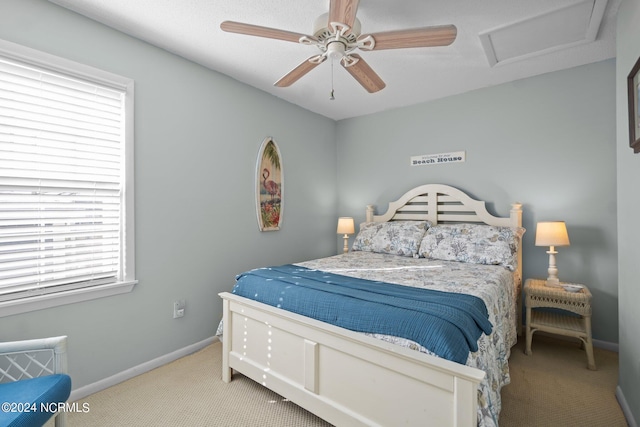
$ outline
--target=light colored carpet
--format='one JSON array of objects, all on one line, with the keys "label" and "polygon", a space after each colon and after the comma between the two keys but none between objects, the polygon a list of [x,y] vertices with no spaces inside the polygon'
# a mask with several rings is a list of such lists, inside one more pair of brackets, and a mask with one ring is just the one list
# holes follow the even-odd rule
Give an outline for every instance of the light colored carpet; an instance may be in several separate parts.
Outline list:
[{"label": "light colored carpet", "polygon": [[68,422],[69,427],[160,426],[175,427],[245,427],[262,426],[267,427],[306,426],[331,427],[329,424],[246,377],[236,374],[231,382],[227,384],[221,381],[221,343],[217,342],[198,352],[89,396],[79,401],[89,403],[90,410],[86,413],[69,413]]},{"label": "light colored carpet", "polygon": [[597,371],[586,370],[587,361],[585,351],[581,350],[579,344],[545,336],[537,332],[533,340],[531,357],[524,354],[524,336],[513,349],[509,363],[512,383],[502,389],[503,406],[500,418],[500,427],[525,426],[626,427],[627,423],[615,396],[615,392],[618,381],[618,353],[594,348]]},{"label": "light colored carpet", "polygon": [[[237,374],[231,384],[221,382],[221,343],[215,343],[198,352],[83,399],[79,403],[89,403],[89,413],[69,413],[68,423],[71,427],[128,426],[171,426],[278,427],[331,426],[325,422],[249,379]],[[575,344],[534,335],[533,356],[523,355],[523,339],[514,347],[510,361],[512,383],[503,389],[503,409],[500,422],[500,427],[555,426],[628,426],[615,397],[618,367],[617,353],[595,349],[597,371],[586,370],[586,354]]]}]

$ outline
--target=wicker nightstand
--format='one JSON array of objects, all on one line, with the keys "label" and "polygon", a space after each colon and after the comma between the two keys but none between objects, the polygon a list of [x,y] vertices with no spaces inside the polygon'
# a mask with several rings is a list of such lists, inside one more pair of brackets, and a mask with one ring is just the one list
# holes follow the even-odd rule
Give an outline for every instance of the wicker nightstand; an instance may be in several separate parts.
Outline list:
[{"label": "wicker nightstand", "polygon": [[[537,331],[545,331],[551,333],[579,338],[582,342],[587,355],[588,369],[596,370],[593,349],[591,327],[591,301],[592,295],[586,286],[578,292],[567,292],[562,288],[546,287],[545,280],[527,279],[524,287],[526,311],[526,354],[531,355],[532,334]],[[571,312],[579,315],[579,317],[552,311],[534,310],[538,308],[555,308]]]}]

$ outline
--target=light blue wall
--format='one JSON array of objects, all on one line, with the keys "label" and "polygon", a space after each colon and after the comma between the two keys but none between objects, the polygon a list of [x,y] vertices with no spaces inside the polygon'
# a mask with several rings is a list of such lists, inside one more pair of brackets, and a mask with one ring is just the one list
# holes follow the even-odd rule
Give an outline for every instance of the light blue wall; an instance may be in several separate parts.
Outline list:
[{"label": "light blue wall", "polygon": [[[496,214],[508,215],[511,203],[517,201],[524,204],[524,271],[524,277],[546,277],[548,264],[547,248],[534,246],[535,223],[546,220],[565,220],[572,246],[559,248],[557,258],[561,280],[588,284],[593,294],[593,332],[596,339],[618,343],[617,282],[615,107],[615,60],[601,62],[479,90],[411,107],[338,122],[337,132],[338,152],[339,211],[341,215],[352,215],[362,222],[365,204],[377,204],[379,214],[386,210],[388,202],[396,199],[410,188],[425,183],[442,183],[455,186],[469,192],[477,199],[492,201],[488,208]],[[410,156],[466,150],[466,163],[410,167]]]},{"label": "light blue wall", "polygon": [[637,426],[640,421],[640,313],[638,304],[640,300],[640,228],[639,224],[640,214],[640,191],[638,187],[640,180],[640,154],[634,154],[629,145],[627,90],[626,79],[633,66],[640,56],[640,3],[636,0],[624,0],[619,10],[617,32],[617,71],[616,75],[617,113],[618,230],[619,274],[620,344],[619,362],[620,366],[619,389],[623,394]]},{"label": "light blue wall", "polygon": [[[69,363],[75,389],[212,336],[222,313],[218,292],[230,290],[237,273],[257,266],[297,261],[336,254],[336,171],[335,122],[302,109],[42,0],[1,0],[0,5],[0,38],[135,79],[136,254],[138,283],[133,293],[19,315],[0,318],[0,341],[62,335],[69,335]],[[285,198],[281,231],[259,233],[255,212],[254,179],[258,150],[265,136],[272,136],[280,147],[284,166]],[[172,301],[186,298],[186,317],[176,320],[172,319]]]}]

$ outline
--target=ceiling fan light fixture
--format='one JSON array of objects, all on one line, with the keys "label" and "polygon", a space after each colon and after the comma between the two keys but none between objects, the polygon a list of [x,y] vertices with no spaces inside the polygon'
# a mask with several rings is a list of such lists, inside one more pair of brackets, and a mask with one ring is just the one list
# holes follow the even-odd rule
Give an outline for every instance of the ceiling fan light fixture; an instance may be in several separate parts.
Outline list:
[{"label": "ceiling fan light fixture", "polygon": [[326,52],[328,57],[332,59],[339,60],[345,56],[346,47],[344,43],[337,41],[333,41],[328,44]]}]

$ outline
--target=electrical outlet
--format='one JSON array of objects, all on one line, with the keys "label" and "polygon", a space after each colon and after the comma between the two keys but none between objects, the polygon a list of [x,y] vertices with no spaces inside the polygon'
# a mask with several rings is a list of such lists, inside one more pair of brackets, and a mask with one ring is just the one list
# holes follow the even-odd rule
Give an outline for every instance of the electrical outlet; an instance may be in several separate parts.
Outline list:
[{"label": "electrical outlet", "polygon": [[185,312],[185,307],[186,303],[184,299],[180,300],[176,300],[173,304],[173,318],[179,318],[184,316]]}]

